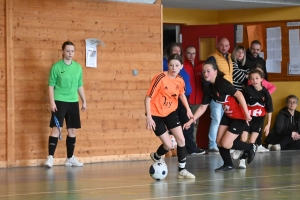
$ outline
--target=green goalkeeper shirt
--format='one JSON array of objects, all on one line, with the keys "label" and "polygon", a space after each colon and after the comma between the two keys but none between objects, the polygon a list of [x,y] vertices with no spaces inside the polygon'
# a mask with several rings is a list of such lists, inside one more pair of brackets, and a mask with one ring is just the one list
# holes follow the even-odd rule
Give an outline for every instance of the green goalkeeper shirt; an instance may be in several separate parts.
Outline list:
[{"label": "green goalkeeper shirt", "polygon": [[82,75],[82,68],[80,64],[74,61],[69,65],[65,64],[63,60],[59,60],[61,61],[56,62],[51,68],[48,80],[48,85],[54,87],[54,100],[66,102],[78,102],[78,88],[82,86],[83,86]]}]

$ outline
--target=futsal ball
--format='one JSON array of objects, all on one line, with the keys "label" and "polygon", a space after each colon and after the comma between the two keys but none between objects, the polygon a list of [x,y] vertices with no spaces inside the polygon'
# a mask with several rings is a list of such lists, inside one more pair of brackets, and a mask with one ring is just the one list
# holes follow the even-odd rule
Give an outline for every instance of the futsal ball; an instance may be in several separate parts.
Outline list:
[{"label": "futsal ball", "polygon": [[167,176],[168,172],[168,169],[166,163],[161,161],[157,161],[159,162],[155,162],[150,166],[149,171],[150,176],[153,178],[153,179],[158,181],[163,179]]}]

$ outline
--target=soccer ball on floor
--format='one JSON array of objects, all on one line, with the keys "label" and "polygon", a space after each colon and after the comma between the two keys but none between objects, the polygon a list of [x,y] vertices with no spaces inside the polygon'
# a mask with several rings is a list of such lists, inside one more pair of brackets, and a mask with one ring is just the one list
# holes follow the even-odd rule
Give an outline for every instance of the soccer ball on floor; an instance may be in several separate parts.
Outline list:
[{"label": "soccer ball on floor", "polygon": [[149,171],[150,176],[153,178],[153,179],[158,181],[163,179],[167,176],[168,172],[168,169],[166,163],[161,161],[157,161],[159,162],[155,162],[150,166]]}]

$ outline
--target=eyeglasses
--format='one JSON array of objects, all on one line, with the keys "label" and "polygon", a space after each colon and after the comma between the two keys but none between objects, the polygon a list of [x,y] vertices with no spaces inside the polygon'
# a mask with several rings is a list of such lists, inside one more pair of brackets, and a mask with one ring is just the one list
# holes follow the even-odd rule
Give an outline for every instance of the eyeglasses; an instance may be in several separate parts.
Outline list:
[{"label": "eyeglasses", "polygon": [[195,55],[196,53],[187,52],[188,55]]},{"label": "eyeglasses", "polygon": [[288,104],[298,104],[298,102],[296,101],[288,101]]}]

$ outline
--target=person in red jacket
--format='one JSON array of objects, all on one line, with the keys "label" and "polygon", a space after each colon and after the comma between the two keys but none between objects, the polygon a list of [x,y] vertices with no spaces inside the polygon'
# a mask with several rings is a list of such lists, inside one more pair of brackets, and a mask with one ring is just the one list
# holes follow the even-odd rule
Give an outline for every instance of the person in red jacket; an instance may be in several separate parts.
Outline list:
[{"label": "person in red jacket", "polygon": [[[198,64],[195,58],[196,56],[196,48],[192,46],[188,46],[185,51],[184,68],[185,70],[188,74],[190,78],[190,83],[192,90],[192,91],[189,98],[189,104],[191,109],[193,113],[197,110],[201,103],[203,95],[202,84],[202,65],[198,65]],[[196,137],[198,125],[198,121],[197,119],[197,124],[190,130],[194,132],[193,133],[193,134],[186,137],[186,142],[187,150],[189,146],[190,147],[192,148],[189,150],[191,155],[199,155],[205,153],[202,149],[199,149],[196,145]]]}]

